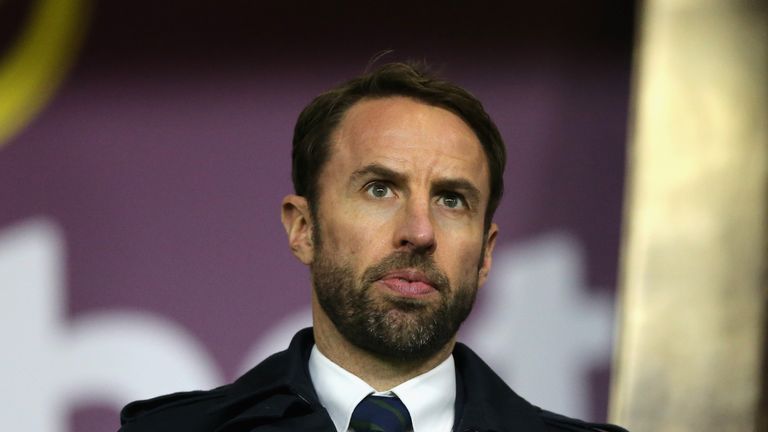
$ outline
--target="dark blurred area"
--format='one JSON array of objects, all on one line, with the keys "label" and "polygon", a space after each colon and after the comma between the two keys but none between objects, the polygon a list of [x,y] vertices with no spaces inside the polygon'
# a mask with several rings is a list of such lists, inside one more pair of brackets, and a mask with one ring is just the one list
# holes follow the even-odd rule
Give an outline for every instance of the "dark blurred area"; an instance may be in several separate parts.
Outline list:
[{"label": "dark blurred area", "polygon": [[[471,5],[465,2],[268,2],[246,1],[197,2],[168,0],[123,2],[93,1],[84,4],[91,9],[87,41],[81,52],[81,67],[117,62],[128,65],[150,61],[155,65],[206,65],[213,67],[222,62],[249,63],[306,63],[356,54],[365,57],[387,49],[403,50],[402,55],[431,53],[468,55],[474,58],[511,62],[519,55],[552,56],[625,56],[633,34],[634,2],[609,0],[521,2],[476,2]],[[35,2],[26,0],[6,0],[0,3],[0,50],[5,51],[18,34]]]},{"label": "dark blurred area", "polygon": [[419,52],[431,50],[446,53],[454,50],[480,58],[499,57],[511,51],[534,51],[542,54],[563,53],[625,55],[632,36],[633,3],[624,1],[475,2],[471,5],[465,2],[267,2],[245,1],[197,2],[171,0],[167,1],[99,2],[93,6],[91,35],[82,56],[92,62],[147,60],[151,57],[165,64],[181,60],[208,62],[249,59],[255,63],[280,60],[300,62],[356,52],[370,55],[376,51],[407,46]]}]

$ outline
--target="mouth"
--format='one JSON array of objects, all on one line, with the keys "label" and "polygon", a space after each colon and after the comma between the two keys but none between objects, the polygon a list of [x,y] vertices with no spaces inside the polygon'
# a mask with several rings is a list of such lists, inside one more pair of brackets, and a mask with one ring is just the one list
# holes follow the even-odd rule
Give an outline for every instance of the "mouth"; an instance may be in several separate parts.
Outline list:
[{"label": "mouth", "polygon": [[418,270],[412,269],[406,269],[404,270],[397,270],[386,273],[379,281],[383,284],[390,290],[404,297],[422,297],[434,293],[438,291],[436,283],[431,280],[426,274]]}]

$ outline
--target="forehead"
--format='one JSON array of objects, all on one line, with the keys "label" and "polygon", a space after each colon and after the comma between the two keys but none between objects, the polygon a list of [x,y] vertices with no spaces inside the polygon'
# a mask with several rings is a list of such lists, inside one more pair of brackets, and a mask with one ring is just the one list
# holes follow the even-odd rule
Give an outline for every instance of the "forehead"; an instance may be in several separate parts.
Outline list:
[{"label": "forehead", "polygon": [[365,99],[355,104],[347,110],[331,138],[330,154],[327,165],[332,165],[337,169],[356,169],[371,163],[380,163],[397,169],[436,175],[470,177],[481,190],[487,191],[489,187],[488,165],[485,153],[474,131],[457,115],[443,108],[427,104],[411,98],[397,96],[377,99]]}]

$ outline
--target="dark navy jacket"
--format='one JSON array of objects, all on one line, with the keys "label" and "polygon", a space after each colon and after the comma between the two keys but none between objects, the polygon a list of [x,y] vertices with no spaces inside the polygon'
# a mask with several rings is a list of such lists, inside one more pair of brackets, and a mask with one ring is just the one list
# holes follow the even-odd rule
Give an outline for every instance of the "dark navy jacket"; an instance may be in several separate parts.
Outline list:
[{"label": "dark navy jacket", "polygon": [[[313,431],[334,432],[334,426],[326,411],[320,404],[312,385],[307,366],[310,352],[314,342],[312,328],[298,332],[287,350],[273,355],[252,369],[233,383],[212,390],[177,393],[126,405],[121,414],[121,432],[244,432]],[[588,423],[547,412],[528,403],[516,394],[470,349],[459,342],[453,352],[457,374],[456,431],[543,432],[584,431],[627,432],[621,428],[613,425]]]}]

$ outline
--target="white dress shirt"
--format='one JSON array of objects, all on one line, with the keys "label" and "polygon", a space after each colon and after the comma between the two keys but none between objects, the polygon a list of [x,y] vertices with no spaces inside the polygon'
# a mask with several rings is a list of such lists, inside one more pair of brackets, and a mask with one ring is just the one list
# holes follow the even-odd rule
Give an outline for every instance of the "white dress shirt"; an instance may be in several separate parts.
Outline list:
[{"label": "white dress shirt", "polygon": [[456,391],[455,363],[452,355],[433,369],[409,380],[385,392],[377,392],[361,379],[334,363],[313,346],[308,364],[310,376],[320,402],[326,409],[338,432],[348,432],[353,411],[360,401],[370,394],[381,396],[398,396],[407,408],[411,416],[414,432],[450,432],[453,426]]}]

